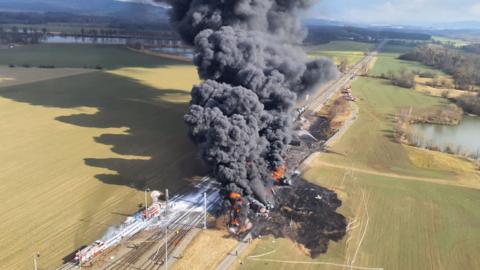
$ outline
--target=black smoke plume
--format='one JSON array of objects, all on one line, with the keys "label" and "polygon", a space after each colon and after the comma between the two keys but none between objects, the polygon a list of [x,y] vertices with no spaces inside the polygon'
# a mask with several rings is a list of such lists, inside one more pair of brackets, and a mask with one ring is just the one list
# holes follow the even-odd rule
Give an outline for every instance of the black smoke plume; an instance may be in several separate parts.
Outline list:
[{"label": "black smoke plume", "polygon": [[272,184],[271,171],[283,165],[287,147],[291,139],[292,111],[297,97],[317,84],[335,77],[336,70],[330,61],[325,59],[309,60],[306,54],[296,46],[302,42],[306,35],[297,16],[303,10],[307,9],[316,1],[310,0],[166,0],[171,6],[171,19],[173,25],[186,43],[194,46],[196,51],[194,61],[204,82],[193,88],[189,112],[184,116],[193,140],[200,146],[202,157],[210,166],[217,180],[222,183],[226,192],[238,192],[251,201],[258,201],[265,205],[273,206],[274,202],[269,186]]}]

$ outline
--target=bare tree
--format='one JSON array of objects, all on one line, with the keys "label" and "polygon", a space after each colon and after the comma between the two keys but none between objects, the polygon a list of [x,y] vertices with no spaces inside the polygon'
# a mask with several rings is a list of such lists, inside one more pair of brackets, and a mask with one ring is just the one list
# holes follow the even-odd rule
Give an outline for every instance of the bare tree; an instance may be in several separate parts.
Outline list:
[{"label": "bare tree", "polygon": [[349,63],[348,58],[344,57],[343,56],[340,60],[339,67],[339,71],[343,73],[345,73],[348,69],[348,65]]}]

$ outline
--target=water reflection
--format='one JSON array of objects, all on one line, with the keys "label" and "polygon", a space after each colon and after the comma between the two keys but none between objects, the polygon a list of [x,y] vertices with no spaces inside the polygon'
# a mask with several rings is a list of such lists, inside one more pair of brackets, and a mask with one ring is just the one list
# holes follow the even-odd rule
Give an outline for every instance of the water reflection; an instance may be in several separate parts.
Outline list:
[{"label": "water reflection", "polygon": [[465,116],[462,122],[456,126],[435,125],[427,124],[421,124],[413,125],[416,132],[420,134],[423,140],[423,145],[428,144],[436,146],[443,150],[444,150],[448,147],[456,152],[461,152],[469,154],[475,154],[480,152],[480,117],[469,116]]},{"label": "water reflection", "polygon": [[141,44],[148,45],[151,51],[162,53],[180,55],[189,58],[193,58],[194,53],[191,48],[184,47],[179,45],[179,41],[175,39],[148,39],[120,37],[88,37],[76,36],[54,35],[48,35],[42,39],[41,43],[54,44],[88,44],[111,45],[123,45],[139,43]]}]

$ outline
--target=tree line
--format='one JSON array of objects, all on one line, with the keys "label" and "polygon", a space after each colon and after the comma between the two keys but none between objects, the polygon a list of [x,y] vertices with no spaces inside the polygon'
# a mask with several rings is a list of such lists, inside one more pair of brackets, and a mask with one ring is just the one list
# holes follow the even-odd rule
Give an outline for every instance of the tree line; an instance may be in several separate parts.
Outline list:
[{"label": "tree line", "polygon": [[0,26],[0,44],[36,44],[40,42],[42,38],[46,35],[47,31],[44,27],[42,30],[30,28],[25,27],[21,29],[15,26],[10,29],[5,29]]},{"label": "tree line", "polygon": [[480,54],[480,44],[471,44],[469,45],[463,46],[462,49],[463,51],[471,53]]},{"label": "tree line", "polygon": [[469,113],[477,115],[480,115],[480,91],[476,96],[466,95],[465,95],[455,98],[457,105],[458,105],[463,108],[463,110]]},{"label": "tree line", "polygon": [[395,71],[390,70],[386,73],[381,73],[380,78],[386,79],[391,81],[392,84],[400,87],[407,88],[414,88],[416,85],[415,79],[416,73],[412,71],[410,71],[405,68],[401,68],[398,72],[393,72]]},{"label": "tree line", "polygon": [[403,60],[416,61],[420,62],[426,65],[434,67],[443,71],[453,77],[455,84],[455,88],[463,90],[474,90],[475,85],[480,85],[480,73],[477,71],[480,70],[480,56],[466,54],[457,50],[446,48],[440,45],[432,44],[425,44],[419,46],[415,49],[400,56],[399,58]]},{"label": "tree line", "polygon": [[346,40],[375,43],[379,40],[388,39],[399,39],[411,41],[427,41],[431,39],[431,36],[427,34],[408,32],[379,28],[366,28],[346,26],[315,25],[314,25],[308,25],[308,35],[305,43],[314,44],[321,44],[336,40]]}]

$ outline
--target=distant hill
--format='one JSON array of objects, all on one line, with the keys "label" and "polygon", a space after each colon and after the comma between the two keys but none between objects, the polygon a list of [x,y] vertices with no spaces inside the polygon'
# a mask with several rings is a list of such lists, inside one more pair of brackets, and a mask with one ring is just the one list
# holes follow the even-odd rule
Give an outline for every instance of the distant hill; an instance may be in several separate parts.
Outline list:
[{"label": "distant hill", "polygon": [[118,18],[122,18],[133,21],[152,21],[165,20],[167,17],[167,11],[164,7],[149,5],[144,3],[132,2],[123,2],[112,0],[0,0],[0,11],[20,11],[43,12],[65,12],[75,14],[105,16],[113,16]]},{"label": "distant hill", "polygon": [[480,30],[480,21],[460,21],[454,22],[436,23],[432,23],[392,24],[374,24],[362,23],[346,21],[339,21],[323,19],[309,18],[303,20],[304,24],[308,26],[351,26],[356,27],[384,29],[410,30]]},{"label": "distant hill", "polygon": [[321,19],[311,18],[307,18],[302,20],[303,24],[307,26],[342,26],[349,25],[348,23],[332,20]]}]

